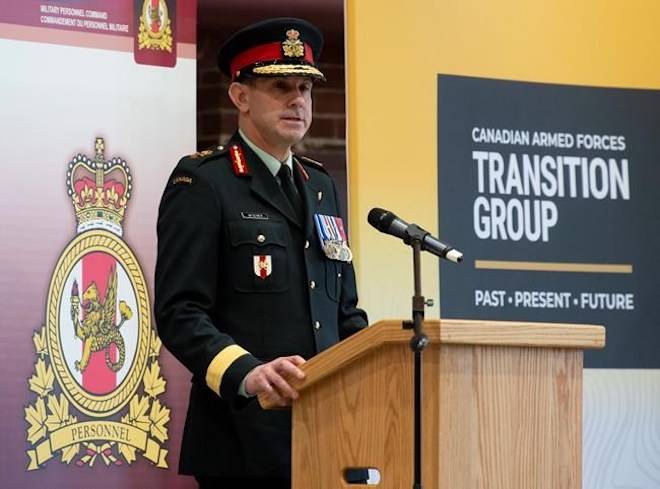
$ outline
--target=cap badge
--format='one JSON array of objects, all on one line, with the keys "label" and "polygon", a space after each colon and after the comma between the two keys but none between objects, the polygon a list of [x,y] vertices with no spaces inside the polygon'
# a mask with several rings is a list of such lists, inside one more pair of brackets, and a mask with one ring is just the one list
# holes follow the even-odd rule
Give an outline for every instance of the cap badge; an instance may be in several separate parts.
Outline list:
[{"label": "cap badge", "polygon": [[283,51],[284,57],[300,57],[304,56],[304,51],[305,51],[303,42],[299,38],[300,34],[297,30],[293,29],[289,29],[286,33],[287,39],[282,42]]}]

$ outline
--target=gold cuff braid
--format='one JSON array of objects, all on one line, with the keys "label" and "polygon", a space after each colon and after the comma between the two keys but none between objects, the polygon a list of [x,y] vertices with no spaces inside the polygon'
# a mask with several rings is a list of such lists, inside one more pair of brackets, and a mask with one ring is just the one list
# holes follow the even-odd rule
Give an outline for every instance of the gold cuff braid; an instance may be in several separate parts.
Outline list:
[{"label": "gold cuff braid", "polygon": [[217,354],[210,363],[207,369],[205,379],[208,386],[210,388],[219,395],[223,377],[228,368],[239,358],[249,353],[249,352],[237,345],[233,344],[226,347]]}]

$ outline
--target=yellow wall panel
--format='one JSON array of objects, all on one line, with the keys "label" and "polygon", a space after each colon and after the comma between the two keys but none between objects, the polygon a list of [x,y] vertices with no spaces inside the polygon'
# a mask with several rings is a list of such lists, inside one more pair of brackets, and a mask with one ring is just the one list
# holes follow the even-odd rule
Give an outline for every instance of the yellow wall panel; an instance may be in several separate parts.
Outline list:
[{"label": "yellow wall panel", "polygon": [[[348,104],[349,189],[352,247],[355,252],[361,303],[369,312],[371,321],[386,317],[409,317],[412,291],[412,252],[395,238],[383,235],[367,224],[366,217],[371,207],[385,207],[407,220],[416,222],[435,234],[437,230],[437,73],[528,81],[631,88],[660,88],[660,2],[653,0],[624,2],[608,0],[554,1],[416,0],[412,1],[346,0]],[[423,291],[427,297],[438,298],[438,266],[436,257],[426,256],[423,260]],[[428,317],[438,317],[436,307],[428,311]]]}]

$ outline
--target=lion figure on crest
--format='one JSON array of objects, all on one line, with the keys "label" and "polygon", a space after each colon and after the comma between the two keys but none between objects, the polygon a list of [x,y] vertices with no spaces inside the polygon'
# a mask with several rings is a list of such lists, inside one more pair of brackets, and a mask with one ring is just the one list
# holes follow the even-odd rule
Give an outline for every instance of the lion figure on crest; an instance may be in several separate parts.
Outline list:
[{"label": "lion figure on crest", "polygon": [[[120,329],[124,322],[132,317],[132,310],[125,301],[119,301],[119,307],[121,320],[118,324],[114,324],[117,295],[117,275],[114,266],[109,275],[105,297],[102,303],[96,283],[92,282],[83,293],[82,304],[79,300],[77,283],[74,281],[71,297],[71,317],[74,324],[75,334],[83,343],[83,351],[81,359],[75,362],[75,368],[82,373],[87,367],[90,359],[91,353],[105,350],[105,359],[107,367],[114,372],[120,371],[125,361],[125,345]],[[119,353],[119,357],[115,363],[111,360],[110,346],[114,343]],[[84,319],[80,321],[80,309],[81,305],[85,312]]]}]

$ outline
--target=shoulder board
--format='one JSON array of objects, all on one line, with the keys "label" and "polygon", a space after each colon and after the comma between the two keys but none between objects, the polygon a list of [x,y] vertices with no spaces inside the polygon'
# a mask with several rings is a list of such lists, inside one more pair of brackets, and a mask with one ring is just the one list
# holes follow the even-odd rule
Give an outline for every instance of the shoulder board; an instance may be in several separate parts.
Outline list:
[{"label": "shoulder board", "polygon": [[229,150],[223,146],[218,146],[213,149],[210,149],[198,152],[188,155],[185,159],[191,160],[192,164],[196,166],[200,166],[207,161],[211,160],[224,154]]},{"label": "shoulder board", "polygon": [[295,155],[296,158],[302,163],[307,165],[311,167],[327,173],[327,170],[326,170],[321,162],[315,160],[308,157],[299,155]]}]

